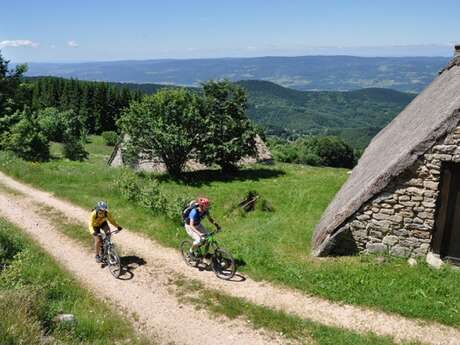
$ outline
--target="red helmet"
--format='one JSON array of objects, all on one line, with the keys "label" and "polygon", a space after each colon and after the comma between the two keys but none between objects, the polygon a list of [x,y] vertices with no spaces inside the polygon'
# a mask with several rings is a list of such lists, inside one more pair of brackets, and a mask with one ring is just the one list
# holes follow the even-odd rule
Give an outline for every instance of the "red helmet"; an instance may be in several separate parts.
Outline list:
[{"label": "red helmet", "polygon": [[199,206],[208,207],[209,207],[210,203],[208,198],[207,198],[202,197],[197,199],[197,203]]}]

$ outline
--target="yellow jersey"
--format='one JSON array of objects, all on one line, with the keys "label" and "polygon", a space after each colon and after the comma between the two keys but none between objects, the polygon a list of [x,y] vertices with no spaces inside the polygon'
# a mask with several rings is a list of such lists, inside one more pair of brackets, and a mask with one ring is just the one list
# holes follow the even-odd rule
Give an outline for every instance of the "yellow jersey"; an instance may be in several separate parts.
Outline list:
[{"label": "yellow jersey", "polygon": [[102,217],[97,214],[96,210],[93,210],[90,215],[88,224],[88,228],[91,233],[95,231],[94,227],[100,227],[103,223],[107,221],[111,223],[114,227],[119,227],[112,215],[110,211],[105,212],[104,216],[102,216]]}]

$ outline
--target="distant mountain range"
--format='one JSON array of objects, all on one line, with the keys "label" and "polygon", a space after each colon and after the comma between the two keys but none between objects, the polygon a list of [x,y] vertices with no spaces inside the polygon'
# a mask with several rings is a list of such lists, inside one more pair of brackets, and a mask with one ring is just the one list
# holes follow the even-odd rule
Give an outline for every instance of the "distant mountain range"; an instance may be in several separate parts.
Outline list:
[{"label": "distant mountain range", "polygon": [[124,61],[75,63],[30,63],[27,76],[56,76],[86,80],[140,83],[155,83],[192,86],[198,86],[201,81],[226,78],[235,81],[246,79],[270,81],[286,87],[302,90],[318,90],[347,91],[365,88],[389,88],[406,92],[420,92],[435,76],[440,69],[450,60],[446,57],[383,57],[323,56],[303,56],[297,57],[224,58],[210,59]]}]

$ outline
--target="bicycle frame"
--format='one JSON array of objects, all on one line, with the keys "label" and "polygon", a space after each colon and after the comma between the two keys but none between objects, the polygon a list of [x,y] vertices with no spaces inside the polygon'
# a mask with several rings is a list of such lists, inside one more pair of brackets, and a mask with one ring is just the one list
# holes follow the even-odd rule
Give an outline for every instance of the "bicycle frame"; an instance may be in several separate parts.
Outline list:
[{"label": "bicycle frame", "polygon": [[203,243],[198,249],[199,253],[203,256],[207,255],[208,254],[213,254],[219,247],[218,243],[214,236],[217,232],[218,231],[213,231],[207,235]]}]

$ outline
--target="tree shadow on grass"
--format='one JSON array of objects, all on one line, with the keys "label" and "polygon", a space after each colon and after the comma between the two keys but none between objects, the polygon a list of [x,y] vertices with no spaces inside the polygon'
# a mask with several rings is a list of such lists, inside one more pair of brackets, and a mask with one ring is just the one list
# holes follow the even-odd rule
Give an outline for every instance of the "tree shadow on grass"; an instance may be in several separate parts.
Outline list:
[{"label": "tree shadow on grass", "polygon": [[128,255],[130,256],[126,256],[120,257],[121,264],[122,268],[122,272],[119,278],[119,279],[124,280],[129,280],[133,279],[134,275],[133,270],[137,269],[137,268],[146,264],[146,262],[143,258],[133,255]]},{"label": "tree shadow on grass", "polygon": [[217,182],[250,181],[257,181],[263,179],[268,179],[278,177],[285,175],[284,171],[279,169],[258,167],[256,168],[247,168],[231,173],[224,173],[219,170],[206,170],[183,172],[180,177],[175,177],[165,174],[157,176],[157,180],[166,182],[173,181],[189,186],[200,187],[204,185],[208,185],[213,182],[219,181]]}]

